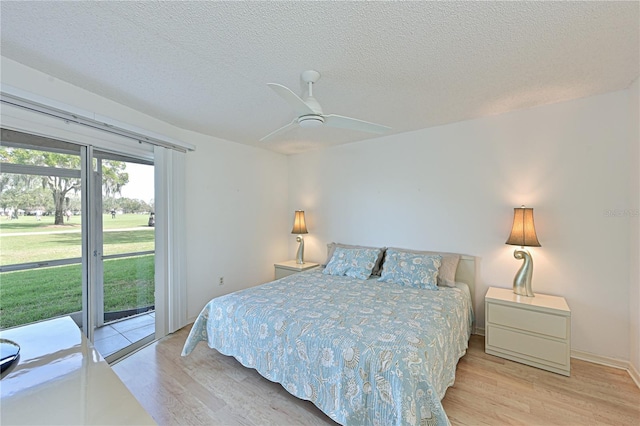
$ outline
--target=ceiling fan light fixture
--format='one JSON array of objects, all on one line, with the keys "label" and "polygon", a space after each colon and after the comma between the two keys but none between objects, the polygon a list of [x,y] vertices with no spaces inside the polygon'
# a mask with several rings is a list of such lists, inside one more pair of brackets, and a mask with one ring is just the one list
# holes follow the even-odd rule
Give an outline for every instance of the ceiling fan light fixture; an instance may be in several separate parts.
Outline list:
[{"label": "ceiling fan light fixture", "polygon": [[298,126],[304,128],[311,128],[325,126],[333,128],[345,129],[380,134],[388,132],[391,128],[389,127],[349,117],[333,114],[324,114],[319,102],[313,97],[313,84],[317,82],[320,77],[320,73],[313,70],[306,70],[301,75],[302,81],[308,85],[307,96],[303,99],[301,98],[290,89],[278,83],[266,83],[270,88],[286,102],[287,102],[296,113],[296,117],[288,124],[272,132],[260,139],[261,142],[265,141],[287,132]]},{"label": "ceiling fan light fixture", "polygon": [[298,118],[298,124],[303,128],[310,128],[317,127],[321,126],[324,122],[324,118],[322,116],[316,115],[305,115],[307,116],[302,116]]}]

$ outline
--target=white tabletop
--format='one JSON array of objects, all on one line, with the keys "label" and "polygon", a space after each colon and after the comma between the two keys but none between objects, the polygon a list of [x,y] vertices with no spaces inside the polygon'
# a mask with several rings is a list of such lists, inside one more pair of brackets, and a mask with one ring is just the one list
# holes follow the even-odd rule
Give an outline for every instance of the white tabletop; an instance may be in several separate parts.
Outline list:
[{"label": "white tabletop", "polygon": [[529,297],[515,294],[512,289],[490,287],[487,292],[485,298],[500,301],[506,301],[526,305],[543,310],[552,310],[561,311],[569,313],[570,309],[566,301],[563,297],[536,293],[534,297]]},{"label": "white tabletop", "polygon": [[298,264],[295,260],[290,260],[288,261],[280,262],[273,264],[276,266],[285,269],[300,271],[302,271],[313,268],[319,265],[318,263],[310,262],[306,262],[302,264]]},{"label": "white tabletop", "polygon": [[0,383],[0,423],[4,425],[33,424],[62,424],[67,425],[126,424],[147,425],[155,423],[96,350],[87,340],[69,316],[6,330],[0,332],[1,338],[10,340],[20,345],[20,359],[4,373]]}]

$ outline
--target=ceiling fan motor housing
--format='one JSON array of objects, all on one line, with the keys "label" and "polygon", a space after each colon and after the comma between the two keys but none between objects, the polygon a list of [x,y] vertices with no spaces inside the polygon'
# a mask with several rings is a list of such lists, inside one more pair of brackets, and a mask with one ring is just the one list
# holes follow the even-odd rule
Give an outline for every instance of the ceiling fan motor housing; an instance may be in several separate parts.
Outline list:
[{"label": "ceiling fan motor housing", "polygon": [[308,128],[321,126],[324,122],[324,118],[322,116],[318,115],[303,115],[305,116],[300,116],[298,119],[298,124],[301,126],[299,127]]}]

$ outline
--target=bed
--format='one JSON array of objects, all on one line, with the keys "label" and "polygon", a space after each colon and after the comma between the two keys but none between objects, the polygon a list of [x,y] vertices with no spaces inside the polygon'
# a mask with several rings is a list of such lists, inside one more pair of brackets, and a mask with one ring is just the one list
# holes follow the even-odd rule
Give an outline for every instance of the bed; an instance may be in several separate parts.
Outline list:
[{"label": "bed", "polygon": [[344,425],[448,425],[449,421],[441,404],[447,388],[453,384],[457,362],[466,352],[473,320],[472,306],[475,272],[475,258],[461,255],[455,270],[455,282],[432,290],[380,281],[381,277],[376,275],[363,279],[350,276],[326,274],[330,266],[288,276],[278,280],[213,299],[204,308],[196,320],[184,346],[182,356],[188,355],[201,340],[222,354],[235,357],[243,366],[255,369],[264,377],[280,384],[292,395],[312,402],[333,420]]}]

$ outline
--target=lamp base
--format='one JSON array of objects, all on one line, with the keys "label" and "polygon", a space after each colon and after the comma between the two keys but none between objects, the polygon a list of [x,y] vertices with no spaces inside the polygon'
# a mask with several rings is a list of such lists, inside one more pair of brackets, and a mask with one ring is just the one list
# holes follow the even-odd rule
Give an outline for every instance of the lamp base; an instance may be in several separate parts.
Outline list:
[{"label": "lamp base", "polygon": [[296,259],[296,263],[299,264],[304,264],[303,255],[304,257],[304,239],[300,236],[299,235],[296,239],[297,242],[299,242],[299,246],[297,252]]},{"label": "lamp base", "polygon": [[517,259],[524,259],[523,263],[514,278],[513,285],[513,290],[515,294],[530,297],[534,297],[534,294],[532,290],[532,285],[533,263],[531,255],[528,251],[523,248],[514,250],[514,257]]}]

